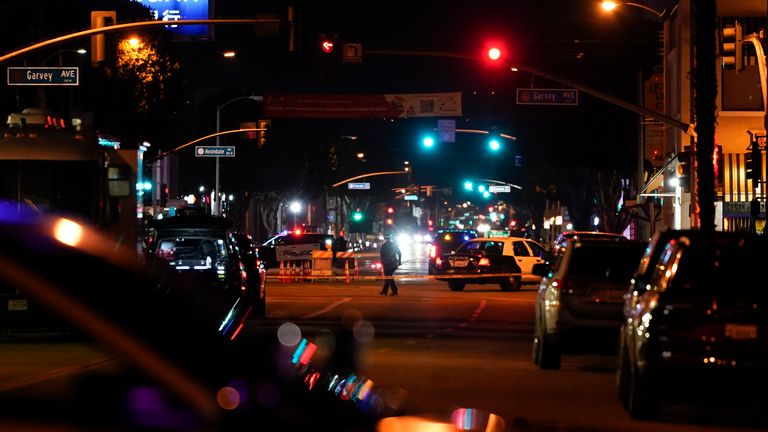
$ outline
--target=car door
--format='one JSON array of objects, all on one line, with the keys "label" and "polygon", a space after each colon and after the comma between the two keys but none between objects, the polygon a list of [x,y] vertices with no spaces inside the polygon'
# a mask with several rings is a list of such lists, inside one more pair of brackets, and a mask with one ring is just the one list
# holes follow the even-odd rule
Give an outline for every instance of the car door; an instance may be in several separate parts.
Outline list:
[{"label": "car door", "polygon": [[534,264],[544,262],[539,256],[535,256],[529,247],[526,241],[521,239],[522,240],[513,240],[512,245],[516,261],[523,273],[523,281],[539,281],[540,277],[532,274],[532,269]]}]

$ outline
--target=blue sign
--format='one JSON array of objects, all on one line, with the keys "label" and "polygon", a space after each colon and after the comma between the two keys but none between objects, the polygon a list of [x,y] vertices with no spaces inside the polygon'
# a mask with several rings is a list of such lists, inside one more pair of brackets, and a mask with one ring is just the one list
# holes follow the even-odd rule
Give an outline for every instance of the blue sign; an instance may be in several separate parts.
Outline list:
[{"label": "blue sign", "polygon": [[414,201],[418,200],[418,196],[416,195],[405,195],[404,198],[404,200],[409,201]]},{"label": "blue sign", "polygon": [[516,103],[523,105],[527,104],[532,105],[578,105],[578,89],[536,89],[528,88],[526,89],[518,88]]},{"label": "blue sign", "polygon": [[349,184],[348,182],[348,189],[365,190],[371,189],[370,188],[370,183],[364,182],[358,183],[354,183],[350,182]]},{"label": "blue sign", "polygon": [[235,157],[235,146],[195,146],[195,157]]},{"label": "blue sign", "polygon": [[37,86],[60,85],[66,85],[75,86],[79,85],[79,67],[8,67],[7,73],[8,81],[8,85],[33,85]]},{"label": "blue sign", "polygon": [[209,0],[133,0],[150,9],[155,19],[169,22],[168,28],[177,36],[183,38],[209,38],[211,37],[208,25],[173,25],[171,22],[181,20],[205,20],[209,19]]}]

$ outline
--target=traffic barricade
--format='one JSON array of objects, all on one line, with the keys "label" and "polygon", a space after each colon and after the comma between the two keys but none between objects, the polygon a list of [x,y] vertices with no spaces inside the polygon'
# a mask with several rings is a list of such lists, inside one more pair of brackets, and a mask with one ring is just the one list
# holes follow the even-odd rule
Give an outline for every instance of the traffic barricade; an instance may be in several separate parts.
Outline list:
[{"label": "traffic barricade", "polygon": [[334,274],[333,271],[333,252],[324,250],[313,250],[312,255],[311,274],[312,280],[320,278],[332,278]]}]

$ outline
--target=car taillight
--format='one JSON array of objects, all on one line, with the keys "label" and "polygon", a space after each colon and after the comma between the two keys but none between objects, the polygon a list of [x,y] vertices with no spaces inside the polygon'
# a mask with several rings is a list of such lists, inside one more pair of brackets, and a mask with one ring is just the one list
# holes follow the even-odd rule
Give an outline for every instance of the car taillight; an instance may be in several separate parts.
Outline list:
[{"label": "car taillight", "polygon": [[490,260],[486,257],[484,257],[480,259],[477,265],[480,266],[490,266]]},{"label": "car taillight", "polygon": [[441,258],[439,257],[437,257],[435,261],[436,266],[442,266],[443,262]]},{"label": "car taillight", "polygon": [[431,245],[430,247],[429,254],[430,258],[436,258],[437,256],[437,254],[436,245]]}]

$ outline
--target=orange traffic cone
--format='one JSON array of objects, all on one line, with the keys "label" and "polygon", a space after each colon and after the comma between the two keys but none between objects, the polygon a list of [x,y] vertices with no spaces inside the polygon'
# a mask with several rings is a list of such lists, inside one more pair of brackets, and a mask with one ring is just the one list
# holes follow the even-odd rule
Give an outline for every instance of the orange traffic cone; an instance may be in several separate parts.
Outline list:
[{"label": "orange traffic cone", "polygon": [[281,260],[279,265],[278,280],[278,281],[283,282],[285,282],[285,270],[283,260]]},{"label": "orange traffic cone", "polygon": [[347,260],[345,260],[345,270],[344,268],[345,274],[345,282],[349,283],[350,281],[349,265],[349,261]]}]

